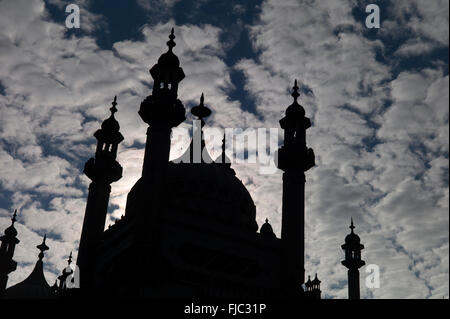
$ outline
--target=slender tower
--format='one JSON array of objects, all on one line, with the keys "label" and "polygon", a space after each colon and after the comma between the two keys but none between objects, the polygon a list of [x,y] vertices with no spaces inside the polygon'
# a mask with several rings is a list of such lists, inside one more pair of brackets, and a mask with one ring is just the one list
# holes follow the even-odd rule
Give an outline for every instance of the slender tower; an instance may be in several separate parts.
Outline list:
[{"label": "slender tower", "polygon": [[111,187],[111,183],[119,180],[122,176],[122,166],[116,161],[118,145],[124,138],[119,131],[120,127],[113,114],[117,111],[117,98],[115,97],[110,109],[111,113],[110,117],[103,122],[100,129],[96,131],[94,135],[97,140],[97,146],[95,157],[88,160],[85,165],[84,172],[92,181],[89,187],[89,191],[80,241],[77,263],[80,273],[80,288],[90,288],[92,282],[93,266],[100,238],[104,230]]},{"label": "slender tower", "polygon": [[15,210],[12,219],[12,224],[5,230],[5,234],[0,237],[1,244],[0,249],[0,297],[4,294],[6,287],[9,273],[15,271],[17,266],[17,262],[13,260],[14,250],[15,252],[15,246],[20,242],[17,238],[17,231],[14,226],[15,221],[16,223],[17,210]]},{"label": "slender tower", "polygon": [[287,107],[286,116],[280,120],[280,125],[284,132],[284,145],[278,150],[277,159],[277,164],[278,168],[284,171],[283,176],[282,219],[281,238],[282,242],[284,275],[284,286],[289,294],[296,294],[299,290],[300,285],[304,284],[304,212],[305,172],[315,165],[314,151],[306,146],[306,131],[311,125],[310,119],[305,116],[305,110],[297,101],[299,94],[296,79],[292,94],[294,101],[291,105]]},{"label": "slender tower", "polygon": [[[171,51],[176,44],[174,41],[175,37],[173,27],[167,43],[168,47],[168,51],[160,56],[157,63],[149,71],[154,81],[154,83],[151,95],[147,96],[141,104],[138,112],[143,121],[149,125],[147,132],[147,136],[142,174],[142,178],[145,185],[146,193],[141,195],[141,198],[147,202],[141,205],[141,211],[137,216],[137,227],[136,234],[138,242],[143,242],[149,240],[149,234],[154,235],[148,227],[150,220],[155,221],[155,215],[159,210],[158,202],[161,197],[160,190],[165,178],[169,159],[170,148],[171,142],[170,137],[172,128],[176,127],[185,120],[185,109],[182,103],[177,97],[178,85],[184,79],[185,75],[180,65],[179,58]],[[148,208],[148,201],[152,206]]]},{"label": "slender tower", "polygon": [[350,227],[351,233],[347,235],[345,239],[345,243],[341,246],[345,253],[345,260],[342,261],[342,265],[348,268],[348,291],[349,299],[360,299],[359,269],[364,265],[365,265],[365,261],[361,260],[361,250],[364,249],[364,245],[360,244],[360,237],[354,233],[354,227],[352,218]]}]

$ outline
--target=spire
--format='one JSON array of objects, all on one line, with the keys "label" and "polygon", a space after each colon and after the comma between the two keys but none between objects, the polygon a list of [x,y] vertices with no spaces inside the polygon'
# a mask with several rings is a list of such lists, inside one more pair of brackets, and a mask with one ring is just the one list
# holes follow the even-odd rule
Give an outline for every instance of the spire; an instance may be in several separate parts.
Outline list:
[{"label": "spire", "polygon": [[355,227],[353,223],[353,220],[351,216],[351,225],[349,227],[351,230],[351,232],[352,234]]},{"label": "spire", "polygon": [[174,28],[172,28],[169,37],[170,40],[166,43],[169,48],[168,52],[169,51],[172,51],[172,48],[176,46],[176,44],[173,40],[175,39],[174,30]]},{"label": "spire", "polygon": [[16,223],[17,209],[15,209],[13,216],[11,220],[12,220],[12,225],[14,225],[15,221]]},{"label": "spire", "polygon": [[116,107],[117,103],[118,105],[117,100],[117,96],[115,96],[113,101],[112,103],[112,107],[110,109],[112,117],[113,115],[114,117],[114,113],[116,113],[118,111]]},{"label": "spire", "polygon": [[39,256],[38,254],[39,260],[42,260],[44,256],[44,251],[50,250],[48,249],[50,248],[46,245],[45,241],[46,243],[46,233],[43,238],[43,242],[39,245],[35,246],[40,250]]},{"label": "spire", "polygon": [[298,92],[299,87],[297,85],[297,79],[295,79],[294,83],[293,90],[292,94],[291,94],[294,99],[294,102],[297,103],[297,100],[300,95]]},{"label": "spire", "polygon": [[200,120],[200,127],[198,127],[198,121],[194,121],[193,126],[193,133],[192,140],[188,149],[180,158],[181,161],[192,163],[209,163],[213,162],[207,150],[206,149],[206,145],[204,140],[203,129],[205,123],[204,118],[208,117],[211,113],[210,109],[204,105],[204,94],[202,93],[200,100],[200,104],[191,108],[191,113]]},{"label": "spire", "polygon": [[17,210],[16,208],[11,219],[12,223],[11,224],[8,228],[5,229],[5,235],[10,237],[12,238],[17,236],[17,231],[14,226],[15,222],[17,221],[16,216],[17,218]]},{"label": "spire", "polygon": [[72,262],[72,252],[71,250],[69,257],[68,258],[68,262],[67,260],[69,266]]},{"label": "spire", "polygon": [[211,114],[211,110],[208,107],[204,106],[204,95],[202,92],[200,99],[200,103],[198,106],[194,106],[191,110],[191,112],[193,115],[198,117],[202,122],[202,126],[204,125],[204,121],[203,119],[207,117]]}]

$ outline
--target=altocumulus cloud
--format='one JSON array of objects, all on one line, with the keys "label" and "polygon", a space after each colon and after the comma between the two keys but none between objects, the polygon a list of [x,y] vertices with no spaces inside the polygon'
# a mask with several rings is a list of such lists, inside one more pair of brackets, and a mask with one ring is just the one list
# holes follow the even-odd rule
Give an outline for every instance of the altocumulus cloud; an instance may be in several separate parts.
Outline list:
[{"label": "altocumulus cloud", "polygon": [[[102,16],[89,12],[89,1],[79,2],[87,16],[87,34],[71,36],[63,24],[52,22],[44,1],[11,1],[0,2],[0,184],[1,190],[0,229],[7,227],[12,209],[16,207],[20,210],[18,226],[20,242],[15,258],[21,266],[10,278],[9,285],[18,282],[30,272],[38,254],[35,248],[44,232],[50,236],[46,272],[49,282],[55,279],[70,251],[77,249],[89,180],[80,173],[84,163],[93,154],[95,141],[92,135],[106,116],[113,96],[118,94],[119,108],[117,115],[125,140],[120,146],[118,158],[124,168],[124,177],[112,187],[109,223],[124,213],[126,194],[140,175],[146,127],[137,114],[139,104],[152,88],[148,69],[166,49],[167,34],[173,25],[176,29],[176,51],[186,75],[178,94],[187,107],[197,104],[201,92],[205,93],[206,103],[214,112],[206,124],[221,127],[276,127],[291,99],[288,91],[294,78],[300,80],[302,92],[300,99],[313,123],[307,137],[309,145],[315,150],[317,166],[307,173],[306,225],[307,273],[317,272],[323,280],[323,291],[328,298],[346,298],[346,271],[340,264],[342,257],[339,245],[344,239],[352,215],[366,248],[362,253],[366,262],[379,264],[381,271],[381,287],[375,290],[365,288],[362,270],[362,296],[368,298],[442,298],[448,294],[448,63],[439,59],[421,67],[401,68],[402,59],[423,55],[448,46],[448,2],[395,1],[382,11],[386,15],[375,39],[368,33],[363,23],[354,13],[354,8],[366,6],[362,1],[264,1],[253,24],[242,26],[249,33],[254,56],[243,58],[229,66],[226,61],[230,42],[220,40],[226,30],[210,24],[176,24],[175,20],[141,26],[141,39],[115,42],[110,50],[100,48],[91,32],[99,25],[106,25]],[[233,167],[253,196],[257,209],[258,225],[268,216],[279,236],[281,216],[281,174],[261,175],[256,165],[240,164]],[[255,102],[255,110],[251,111],[239,101],[228,98],[235,85],[230,77],[234,71],[244,75],[246,92]],[[180,154],[189,141],[187,134],[172,142],[171,159]],[[170,15],[173,6],[184,1],[158,1],[165,15]],[[136,1],[143,9],[150,10],[146,1]],[[64,1],[49,1],[60,8],[64,8]],[[190,116],[179,131],[189,128]],[[394,39],[398,45],[392,49]]]}]

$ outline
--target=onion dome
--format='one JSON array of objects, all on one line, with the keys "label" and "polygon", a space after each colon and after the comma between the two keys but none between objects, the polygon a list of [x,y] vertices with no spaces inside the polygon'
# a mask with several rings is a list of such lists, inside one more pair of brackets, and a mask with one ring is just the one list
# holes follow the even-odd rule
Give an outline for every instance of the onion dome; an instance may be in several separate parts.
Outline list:
[{"label": "onion dome", "polygon": [[115,133],[119,132],[120,128],[119,122],[115,119],[114,115],[117,111],[116,104],[117,106],[117,96],[115,96],[110,109],[111,113],[110,117],[104,121],[103,122],[101,126],[101,127],[105,132],[107,134]]},{"label": "onion dome", "polygon": [[269,222],[268,223],[268,219],[266,217],[265,223],[261,226],[260,233],[264,238],[276,238],[276,236],[273,231],[273,229]]},{"label": "onion dome", "polygon": [[305,282],[306,291],[310,291],[312,288],[312,282],[309,275],[308,274],[308,279],[306,283]]},{"label": "onion dome", "polygon": [[16,237],[18,233],[14,226],[15,221],[16,223],[17,210],[15,210],[12,219],[12,223],[9,227],[5,229],[5,235],[9,237]]},{"label": "onion dome", "polygon": [[299,118],[303,118],[305,115],[305,111],[303,107],[299,104],[297,100],[300,95],[298,91],[299,89],[298,85],[297,84],[297,80],[295,80],[293,88],[292,97],[294,98],[294,102],[286,109],[286,116],[288,117]]},{"label": "onion dome", "polygon": [[319,286],[321,282],[318,278],[317,274],[316,272],[315,277],[311,283],[312,285],[318,287],[318,284]]},{"label": "onion dome", "polygon": [[178,57],[174,54],[172,50],[176,45],[174,41],[175,37],[174,32],[174,28],[171,29],[171,33],[169,36],[169,41],[166,43],[168,47],[168,51],[166,53],[162,54],[158,60],[158,64],[162,67],[178,67],[180,64]]},{"label": "onion dome", "polygon": [[[196,163],[179,163],[169,162],[166,174],[166,184],[163,193],[166,197],[164,200],[166,204],[164,208],[167,213],[180,213],[225,225],[251,233],[255,233],[258,229],[256,218],[256,207],[247,189],[231,170],[225,169],[216,164]],[[125,217],[131,218],[139,213],[139,202],[148,200],[151,189],[146,187],[141,177],[128,194]]]},{"label": "onion dome", "polygon": [[353,231],[355,227],[353,223],[353,221],[351,218],[351,225],[348,227],[351,229],[351,233],[346,236],[345,240],[345,244],[349,246],[350,247],[359,247],[360,245],[360,237],[356,234]]}]

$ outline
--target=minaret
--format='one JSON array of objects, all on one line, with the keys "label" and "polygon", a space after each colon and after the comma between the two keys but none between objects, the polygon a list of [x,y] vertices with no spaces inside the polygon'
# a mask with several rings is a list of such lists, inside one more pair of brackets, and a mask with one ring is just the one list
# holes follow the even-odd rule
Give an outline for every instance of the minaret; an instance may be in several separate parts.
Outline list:
[{"label": "minaret", "polygon": [[276,158],[278,168],[284,171],[283,176],[282,221],[281,235],[283,255],[283,268],[284,284],[287,294],[295,294],[299,291],[299,287],[304,283],[304,212],[305,172],[315,165],[315,157],[312,149],[306,146],[306,130],[311,126],[310,119],[305,116],[305,110],[297,101],[300,94],[298,92],[297,80],[295,80],[292,95],[295,101],[286,109],[286,116],[280,120],[280,125],[284,132],[284,145],[279,150]]},{"label": "minaret", "polygon": [[360,244],[360,240],[359,236],[354,233],[353,219],[351,219],[351,224],[349,228],[351,229],[351,233],[347,235],[345,239],[345,243],[341,246],[345,253],[345,260],[342,261],[342,265],[348,268],[348,291],[349,299],[360,299],[359,269],[364,265],[365,265],[365,261],[361,260],[361,250],[364,249],[364,245]]},{"label": "minaret", "polygon": [[15,246],[20,242],[17,238],[17,231],[14,226],[15,221],[16,223],[17,210],[15,210],[12,219],[12,224],[5,230],[4,235],[0,237],[1,244],[0,249],[0,297],[4,294],[6,287],[9,273],[15,271],[17,266],[17,262],[13,260],[14,250],[15,252]]},{"label": "minaret", "polygon": [[141,205],[147,205],[150,201],[152,208],[142,206],[142,211],[136,216],[138,217],[136,234],[138,242],[140,242],[148,240],[149,229],[147,227],[149,220],[155,221],[155,215],[159,209],[156,199],[160,199],[159,190],[164,180],[169,160],[170,147],[171,143],[170,137],[172,128],[176,127],[185,120],[185,109],[181,101],[177,98],[178,94],[178,86],[185,76],[180,64],[178,57],[172,52],[173,48],[176,44],[174,41],[175,37],[173,27],[167,43],[168,47],[168,51],[160,56],[157,63],[149,71],[154,81],[152,94],[146,97],[140,106],[139,114],[143,121],[148,124],[146,145],[145,150],[142,177],[145,187],[147,193],[141,196],[149,201]]},{"label": "minaret", "polygon": [[104,231],[109,199],[111,188],[110,184],[119,180],[122,176],[122,167],[116,160],[118,145],[124,138],[119,131],[120,127],[113,114],[117,112],[117,97],[115,97],[110,109],[111,113],[110,117],[103,122],[100,129],[96,131],[94,135],[97,140],[97,146],[95,157],[88,160],[85,165],[84,172],[92,181],[89,187],[89,191],[81,235],[77,261],[80,273],[80,288],[88,288],[91,284],[93,272],[93,264],[101,235]]}]

